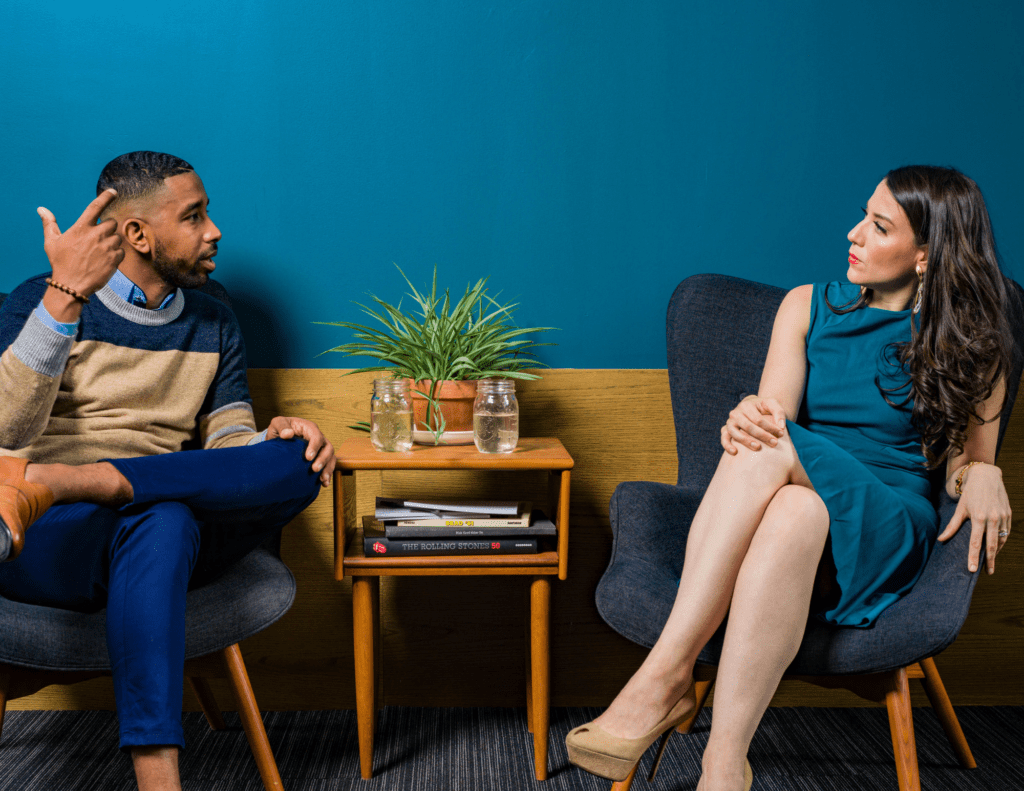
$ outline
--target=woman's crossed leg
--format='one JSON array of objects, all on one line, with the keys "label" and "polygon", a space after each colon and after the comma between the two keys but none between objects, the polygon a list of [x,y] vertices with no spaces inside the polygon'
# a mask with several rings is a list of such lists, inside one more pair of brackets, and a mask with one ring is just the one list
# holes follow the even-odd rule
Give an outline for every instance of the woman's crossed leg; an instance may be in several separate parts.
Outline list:
[{"label": "woman's crossed leg", "polygon": [[641,667],[595,724],[616,737],[635,738],[651,729],[689,688],[697,656],[729,611],[730,617],[718,673],[711,735],[705,754],[701,791],[743,788],[743,763],[751,737],[785,670],[797,652],[806,624],[814,579],[828,533],[829,518],[824,503],[814,491],[787,432],[776,444],[754,451],[739,445],[737,455],[724,453],[691,525],[678,595],[661,635]]}]

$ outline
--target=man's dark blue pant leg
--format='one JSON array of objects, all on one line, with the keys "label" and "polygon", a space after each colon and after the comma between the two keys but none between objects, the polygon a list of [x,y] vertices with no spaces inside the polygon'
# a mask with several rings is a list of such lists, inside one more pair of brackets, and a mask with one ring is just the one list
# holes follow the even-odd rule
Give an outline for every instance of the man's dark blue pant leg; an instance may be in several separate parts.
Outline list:
[{"label": "man's dark blue pant leg", "polygon": [[0,565],[0,594],[18,601],[85,611],[107,608],[107,642],[114,674],[122,747],[161,744],[182,744],[180,709],[183,680],[185,594],[191,577],[192,586],[209,581],[284,526],[314,500],[319,491],[318,476],[304,457],[305,442],[275,440],[252,446],[210,451],[194,451],[111,461],[134,486],[134,503],[117,510],[84,503],[55,506],[31,527],[24,552],[14,562]]},{"label": "man's dark blue pant leg", "polygon": [[106,607],[106,634],[118,712],[122,747],[141,745],[183,745],[180,711],[183,679],[185,594],[199,550],[200,536],[199,523],[189,509],[177,502],[152,504],[129,514],[89,503],[52,506],[31,528],[24,549],[15,562],[0,564],[0,593],[9,599],[46,606],[92,613]]}]

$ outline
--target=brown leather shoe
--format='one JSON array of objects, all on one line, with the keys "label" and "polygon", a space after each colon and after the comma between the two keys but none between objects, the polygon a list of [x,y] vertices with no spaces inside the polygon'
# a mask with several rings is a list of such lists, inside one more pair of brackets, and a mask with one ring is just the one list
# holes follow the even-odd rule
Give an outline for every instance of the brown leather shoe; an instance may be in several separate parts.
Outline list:
[{"label": "brown leather shoe", "polygon": [[25,471],[29,460],[13,457],[0,457],[0,562],[14,560],[23,548],[26,529],[44,513],[53,504],[54,498],[49,488],[41,484],[30,483],[25,480]]}]

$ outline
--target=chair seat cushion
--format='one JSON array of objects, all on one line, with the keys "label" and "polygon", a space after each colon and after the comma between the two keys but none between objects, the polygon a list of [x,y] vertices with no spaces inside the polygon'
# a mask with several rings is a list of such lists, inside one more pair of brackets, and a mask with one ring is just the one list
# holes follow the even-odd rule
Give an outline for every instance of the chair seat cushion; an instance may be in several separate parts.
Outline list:
[{"label": "chair seat cushion", "polygon": [[[265,549],[257,548],[233,565],[218,580],[188,592],[186,600],[186,658],[191,659],[213,653],[255,634],[271,625],[286,613],[294,600],[296,586],[294,576],[283,562]],[[14,602],[0,597],[0,662],[31,669],[63,671],[103,671],[111,669],[106,644],[105,609],[94,613],[84,613]]]}]

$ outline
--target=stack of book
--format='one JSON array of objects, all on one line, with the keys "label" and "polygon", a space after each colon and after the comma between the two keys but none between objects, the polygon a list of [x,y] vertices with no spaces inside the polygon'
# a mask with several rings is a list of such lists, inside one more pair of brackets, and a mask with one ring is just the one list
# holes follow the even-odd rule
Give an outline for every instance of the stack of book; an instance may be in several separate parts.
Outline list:
[{"label": "stack of book", "polygon": [[383,556],[510,554],[538,553],[538,538],[557,534],[555,526],[540,510],[532,509],[529,502],[467,500],[459,502],[412,500],[377,497],[375,515],[363,517],[365,556]]}]

